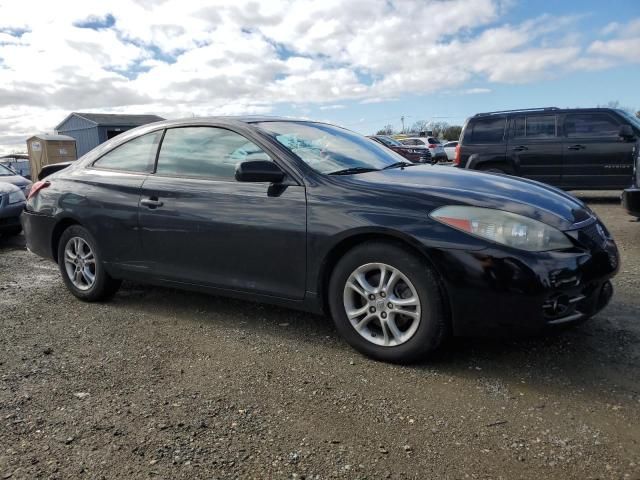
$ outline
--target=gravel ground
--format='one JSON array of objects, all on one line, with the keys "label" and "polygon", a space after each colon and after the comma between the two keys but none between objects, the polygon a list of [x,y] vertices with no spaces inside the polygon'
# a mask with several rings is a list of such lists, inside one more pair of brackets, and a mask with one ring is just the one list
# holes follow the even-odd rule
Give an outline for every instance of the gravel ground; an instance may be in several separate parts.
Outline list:
[{"label": "gravel ground", "polygon": [[65,290],[55,265],[26,252],[22,237],[0,241],[0,478],[337,478],[577,478],[640,478],[640,223],[632,222],[619,206],[617,198],[599,195],[587,198],[617,239],[623,259],[612,304],[588,324],[544,338],[504,341],[455,339],[426,364],[404,367],[373,362],[355,353],[337,337],[329,319],[279,308],[147,286],[125,284],[113,301],[103,304],[83,304]]}]

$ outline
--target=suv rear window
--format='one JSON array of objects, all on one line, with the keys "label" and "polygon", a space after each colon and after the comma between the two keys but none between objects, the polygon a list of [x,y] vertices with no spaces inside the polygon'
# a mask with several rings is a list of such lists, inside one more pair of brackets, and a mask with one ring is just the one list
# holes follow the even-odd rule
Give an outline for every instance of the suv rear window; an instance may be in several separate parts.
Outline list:
[{"label": "suv rear window", "polygon": [[503,141],[505,126],[506,122],[506,118],[502,117],[492,118],[478,119],[472,122],[471,125],[472,131],[470,132],[469,141],[471,143],[497,143]]}]

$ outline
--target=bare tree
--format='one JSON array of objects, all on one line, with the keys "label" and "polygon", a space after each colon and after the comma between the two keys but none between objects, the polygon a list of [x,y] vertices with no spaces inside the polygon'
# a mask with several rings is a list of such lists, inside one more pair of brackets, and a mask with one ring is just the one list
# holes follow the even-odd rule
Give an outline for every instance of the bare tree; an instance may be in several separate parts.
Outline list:
[{"label": "bare tree", "polygon": [[443,132],[443,138],[447,139],[448,140],[458,140],[460,136],[462,131],[462,127],[458,125],[454,125],[452,126],[448,126]]},{"label": "bare tree", "polygon": [[442,121],[433,121],[429,123],[428,128],[432,133],[432,137],[433,136],[437,138],[441,137],[443,133],[449,126],[450,125],[446,122]]},{"label": "bare tree", "polygon": [[396,132],[395,131],[392,124],[387,124],[381,129],[376,132],[376,135],[392,135]]},{"label": "bare tree", "polygon": [[415,133],[417,133],[422,132],[427,130],[429,123],[428,121],[424,120],[418,120],[412,124],[411,129],[410,127],[410,132]]}]

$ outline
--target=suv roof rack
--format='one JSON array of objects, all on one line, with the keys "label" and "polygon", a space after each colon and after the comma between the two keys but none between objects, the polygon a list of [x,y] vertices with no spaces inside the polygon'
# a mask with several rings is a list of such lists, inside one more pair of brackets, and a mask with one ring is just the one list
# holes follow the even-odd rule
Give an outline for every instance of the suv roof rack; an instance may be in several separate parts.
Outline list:
[{"label": "suv roof rack", "polygon": [[519,109],[507,110],[488,112],[478,113],[473,116],[475,117],[484,116],[496,114],[510,113],[523,112],[548,111],[554,111],[560,109],[557,107],[544,107],[540,108],[531,108]]}]

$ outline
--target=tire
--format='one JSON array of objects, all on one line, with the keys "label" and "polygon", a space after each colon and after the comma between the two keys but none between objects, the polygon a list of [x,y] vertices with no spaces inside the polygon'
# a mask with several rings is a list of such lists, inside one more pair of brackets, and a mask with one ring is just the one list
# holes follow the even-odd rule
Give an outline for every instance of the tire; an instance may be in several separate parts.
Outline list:
[{"label": "tire", "polygon": [[[62,233],[58,246],[58,264],[64,283],[73,295],[84,301],[91,302],[101,301],[111,298],[120,287],[121,281],[110,277],[103,266],[99,248],[94,238],[87,229],[79,225],[72,225]],[[76,277],[72,281],[72,276]]]},{"label": "tire", "polygon": [[[435,274],[425,261],[396,243],[375,241],[365,243],[348,251],[335,267],[330,279],[328,291],[330,312],[339,333],[353,348],[374,359],[394,363],[411,363],[423,359],[438,348],[448,334],[448,324],[441,291]],[[382,268],[386,269],[385,284],[391,279],[394,269],[396,273],[387,294],[378,288],[378,293],[369,293],[376,298],[365,301],[363,284],[355,280],[354,273],[363,274],[368,286],[379,285]],[[397,305],[391,309],[395,301],[404,302],[408,305]],[[417,296],[418,302],[416,306],[408,304]],[[360,288],[359,294],[347,283]],[[363,325],[359,333],[354,324]],[[352,313],[352,320],[347,313],[347,309]],[[397,312],[408,312],[407,316]],[[382,324],[395,326],[395,331],[389,326]],[[372,314],[371,307],[377,310]]]}]

